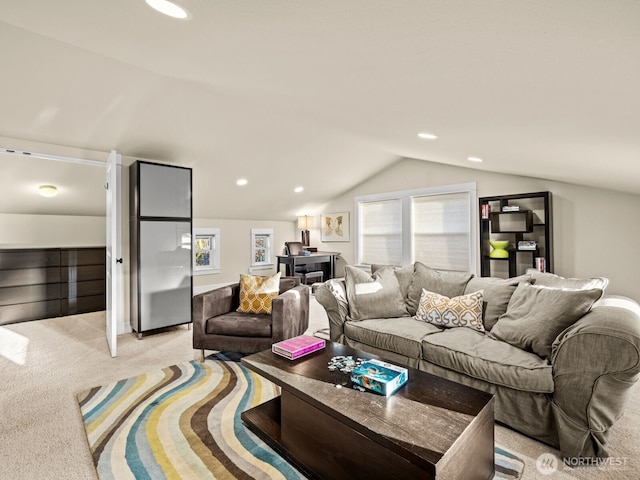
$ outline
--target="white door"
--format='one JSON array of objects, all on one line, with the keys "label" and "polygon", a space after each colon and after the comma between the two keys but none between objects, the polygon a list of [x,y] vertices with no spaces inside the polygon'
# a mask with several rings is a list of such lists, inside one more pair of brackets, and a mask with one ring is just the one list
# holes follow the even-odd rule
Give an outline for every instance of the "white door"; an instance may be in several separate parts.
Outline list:
[{"label": "white door", "polygon": [[106,177],[106,248],[106,274],[107,278],[106,287],[106,334],[111,356],[115,357],[117,353],[117,342],[118,324],[121,315],[123,298],[122,291],[122,252],[121,229],[121,156],[114,149],[109,154]]}]

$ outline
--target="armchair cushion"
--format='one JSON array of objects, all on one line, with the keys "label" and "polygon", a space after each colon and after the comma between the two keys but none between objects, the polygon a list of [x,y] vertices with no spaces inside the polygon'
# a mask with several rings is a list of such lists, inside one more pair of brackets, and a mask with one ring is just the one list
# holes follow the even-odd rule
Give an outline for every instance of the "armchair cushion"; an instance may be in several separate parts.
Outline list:
[{"label": "armchair cushion", "polygon": [[270,314],[272,309],[272,300],[279,294],[281,273],[279,272],[274,275],[269,277],[262,277],[245,274],[242,274],[240,280],[240,304],[236,311],[243,313],[266,314]]},{"label": "armchair cushion", "polygon": [[272,333],[271,320],[271,316],[262,314],[252,314],[231,312],[224,315],[212,318],[206,324],[205,332],[209,334],[226,335],[244,337],[271,337]]}]

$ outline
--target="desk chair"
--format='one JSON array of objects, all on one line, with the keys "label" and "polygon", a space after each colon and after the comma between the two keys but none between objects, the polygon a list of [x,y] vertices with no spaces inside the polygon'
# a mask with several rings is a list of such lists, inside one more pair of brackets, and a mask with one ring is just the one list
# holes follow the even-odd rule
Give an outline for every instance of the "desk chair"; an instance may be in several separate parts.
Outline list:
[{"label": "desk chair", "polygon": [[[307,265],[295,266],[294,276],[300,277],[303,284],[309,285],[318,282],[323,282],[324,272],[316,265],[311,264]],[[297,255],[305,249],[301,242],[285,242],[286,255]]]}]

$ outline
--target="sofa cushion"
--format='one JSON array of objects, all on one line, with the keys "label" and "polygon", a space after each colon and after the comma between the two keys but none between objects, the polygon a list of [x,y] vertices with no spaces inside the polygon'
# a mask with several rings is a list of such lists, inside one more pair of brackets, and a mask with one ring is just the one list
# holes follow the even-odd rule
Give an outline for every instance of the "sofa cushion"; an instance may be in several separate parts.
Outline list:
[{"label": "sofa cushion", "polygon": [[400,318],[390,318],[370,319],[359,321],[347,321],[344,326],[346,336],[355,341],[384,350],[394,352],[412,358],[422,358],[422,338],[426,335],[441,332],[440,328],[428,323],[418,321],[410,317],[402,317]]},{"label": "sofa cushion", "polygon": [[423,321],[447,328],[458,327],[467,327],[480,331],[484,331],[482,319],[483,296],[481,291],[455,297],[451,298],[423,289],[419,305],[414,319]]},{"label": "sofa cushion", "polygon": [[521,282],[512,296],[505,314],[501,316],[491,333],[500,339],[520,348],[533,352],[544,358],[550,359],[552,343],[559,334],[589,312],[592,306],[602,295],[602,289],[573,290],[543,287]]},{"label": "sofa cushion", "polygon": [[483,295],[483,322],[485,330],[491,330],[500,316],[506,312],[509,301],[518,284],[523,281],[530,281],[531,275],[523,275],[505,279],[492,277],[474,277],[470,279],[465,288],[464,293],[468,294],[473,292],[482,291]]},{"label": "sofa cushion", "polygon": [[598,288],[604,290],[608,284],[609,280],[604,277],[582,278],[566,278],[559,275],[547,272],[540,272],[534,268],[530,268],[525,272],[532,277],[532,283],[538,286],[544,286],[557,288],[574,289],[594,289]]},{"label": "sofa cushion", "polygon": [[281,273],[279,272],[272,276],[264,277],[245,274],[240,274],[240,292],[239,296],[240,300],[237,312],[263,314],[270,314],[272,309],[272,299],[279,295]]},{"label": "sofa cushion", "polygon": [[442,367],[459,372],[480,380],[518,390],[529,392],[548,393],[553,392],[554,388],[551,365],[536,355],[517,348],[507,343],[492,338],[482,333],[465,328],[445,330],[441,333],[425,336],[422,341],[423,345],[422,349],[424,360]]},{"label": "sofa cushion", "polygon": [[435,270],[427,266],[420,262],[414,262],[414,272],[408,289],[406,301],[408,309],[409,315],[415,315],[417,310],[422,293],[423,288],[429,291],[452,298],[463,294],[467,283],[472,278],[473,274],[466,272],[456,272]]},{"label": "sofa cushion", "polygon": [[212,334],[243,337],[271,337],[272,333],[271,324],[271,316],[260,314],[252,314],[231,312],[226,314],[208,319],[206,325],[205,330],[207,334]]},{"label": "sofa cushion", "polygon": [[371,275],[359,268],[347,265],[345,269],[345,278],[347,294],[349,305],[349,317],[353,320],[361,320],[373,318],[394,318],[408,315],[406,305],[400,290],[399,284],[393,269],[388,267],[380,269]]},{"label": "sofa cushion", "polygon": [[414,265],[410,264],[402,267],[398,266],[382,265],[373,264],[371,267],[372,274],[379,270],[383,268],[392,268],[395,274],[398,281],[401,293],[404,299],[406,299],[408,293],[408,289],[412,279],[414,272]]}]

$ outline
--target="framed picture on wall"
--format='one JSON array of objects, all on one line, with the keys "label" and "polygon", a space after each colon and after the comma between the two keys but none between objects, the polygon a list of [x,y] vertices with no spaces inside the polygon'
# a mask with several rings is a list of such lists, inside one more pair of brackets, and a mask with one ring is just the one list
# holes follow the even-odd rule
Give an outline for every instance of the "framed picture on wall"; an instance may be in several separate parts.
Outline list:
[{"label": "framed picture on wall", "polygon": [[338,212],[340,213],[321,214],[321,242],[346,242],[350,241],[350,235],[349,212]]}]

